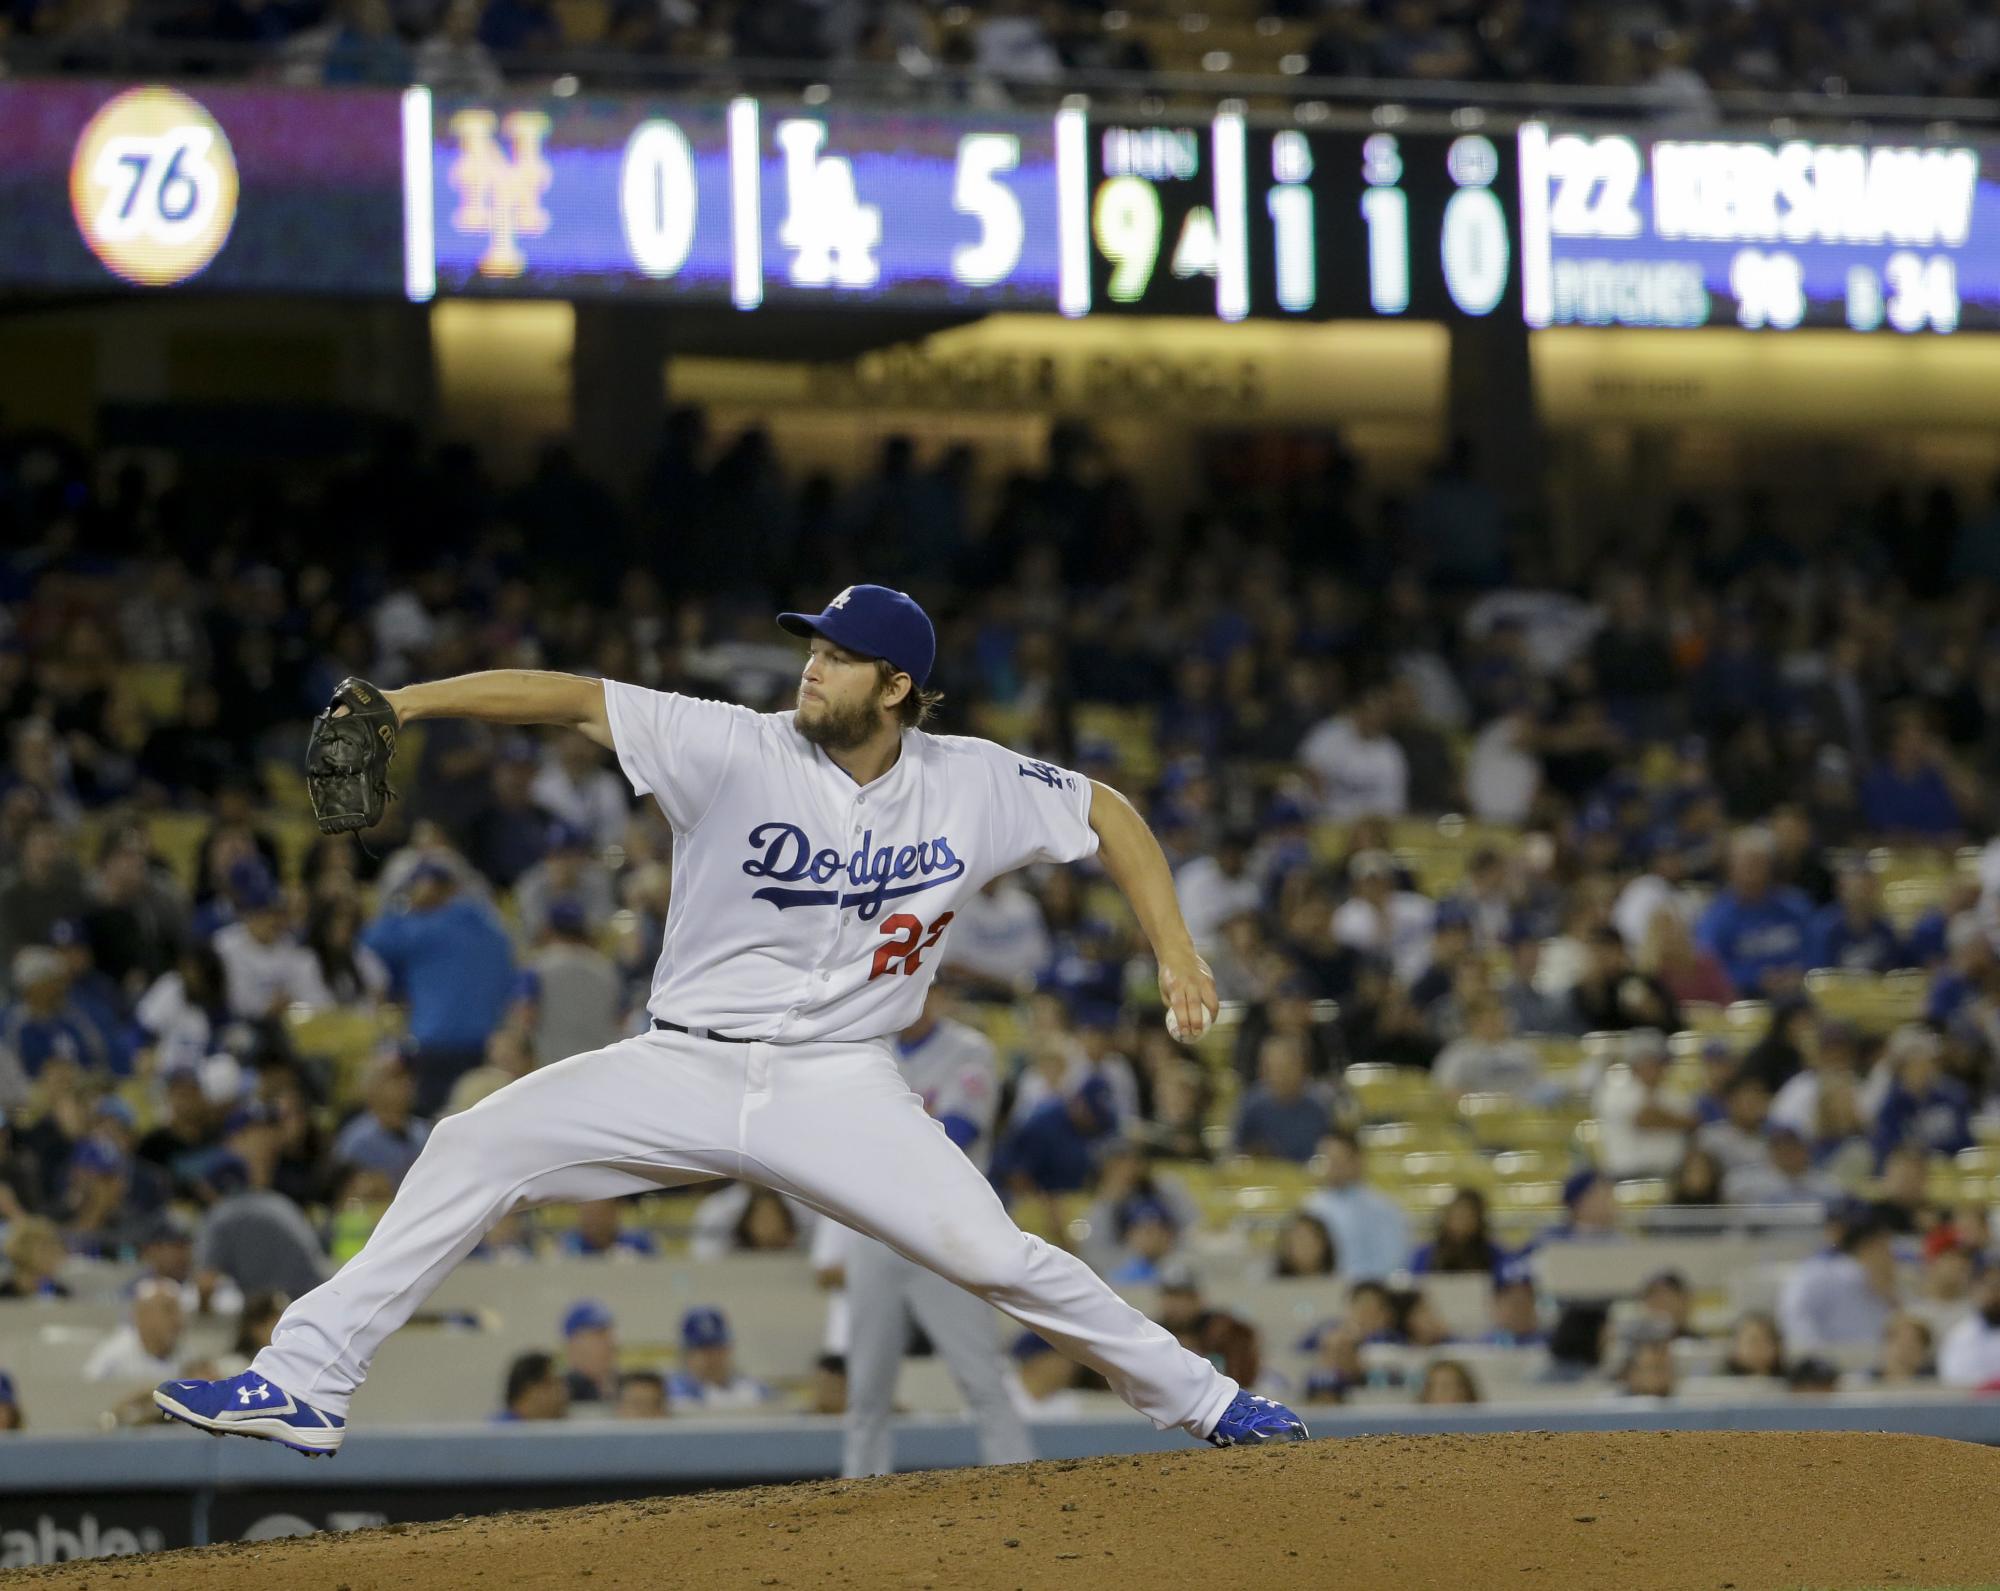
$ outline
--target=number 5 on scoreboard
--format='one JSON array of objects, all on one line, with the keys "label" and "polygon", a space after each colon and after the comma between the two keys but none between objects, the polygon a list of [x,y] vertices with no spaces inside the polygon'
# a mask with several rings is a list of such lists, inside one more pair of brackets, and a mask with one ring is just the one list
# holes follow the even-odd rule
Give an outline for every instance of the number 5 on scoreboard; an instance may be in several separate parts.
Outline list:
[{"label": "number 5 on scoreboard", "polygon": [[977,242],[956,246],[952,258],[952,275],[959,284],[976,287],[989,286],[1005,281],[1019,264],[1026,232],[1020,200],[1000,176],[1017,168],[1021,159],[1019,139],[1011,134],[971,133],[960,139],[952,202],[955,209],[980,221],[981,235]]},{"label": "number 5 on scoreboard", "polygon": [[922,952],[933,947],[953,919],[954,913],[946,912],[932,924],[927,935],[920,919],[912,914],[898,913],[884,920],[879,933],[891,937],[875,951],[868,982],[899,970],[906,975],[915,974],[920,964]]}]

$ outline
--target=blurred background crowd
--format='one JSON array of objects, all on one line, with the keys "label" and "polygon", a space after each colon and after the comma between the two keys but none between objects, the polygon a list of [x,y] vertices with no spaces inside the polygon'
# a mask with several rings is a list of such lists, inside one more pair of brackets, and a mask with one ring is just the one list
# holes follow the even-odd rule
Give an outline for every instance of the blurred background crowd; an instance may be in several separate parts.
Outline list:
[{"label": "blurred background crowd", "polygon": [[1539,0],[1217,0],[1197,13],[1139,3],[1123,8],[1045,0],[992,0],[977,6],[916,0],[426,0],[13,0],[0,11],[0,60],[100,70],[152,50],[194,60],[206,49],[296,82],[396,85],[419,81],[452,92],[493,92],[506,76],[740,73],[753,79],[847,73],[865,78],[876,96],[947,92],[992,104],[1045,95],[1078,73],[1198,73],[1502,85],[1558,85],[1618,89],[1661,114],[1704,112],[1716,91],[1992,98],[2000,84],[2000,20],[1970,0],[1879,0],[1848,6],[1775,0],[1668,0],[1583,8]]},{"label": "blurred background crowd", "polygon": [[[1384,490],[1335,442],[1306,473],[1222,449],[1176,521],[1149,520],[1124,459],[1075,422],[1053,428],[1042,467],[994,480],[970,447],[928,454],[896,435],[852,484],[795,474],[760,429],[712,436],[700,410],[674,411],[636,495],[612,494],[552,443],[519,483],[395,429],[337,467],[217,470],[169,453],[96,457],[54,436],[0,431],[0,993],[0,1294],[58,1310],[92,1262],[116,1263],[131,1316],[89,1365],[107,1406],[181,1368],[192,1323],[228,1320],[242,1357],[283,1306],[357,1249],[435,1122],[532,1068],[638,1030],[673,882],[669,833],[583,738],[441,721],[411,728],[395,769],[402,797],[364,843],[315,833],[296,772],[309,718],[347,673],[388,685],[487,667],[555,667],[783,710],[802,658],[770,618],[862,578],[907,586],[938,619],[945,731],[986,733],[1127,790],[1156,826],[1229,1019],[1197,1049],[1165,1034],[1143,941],[1089,865],[998,880],[953,926],[934,1015],[981,1031],[1002,1089],[990,1174],[1024,1224],[1071,1245],[1241,1378],[1302,1399],[1481,1397],[1497,1382],[1658,1397],[1725,1376],[1782,1378],[1798,1388],[2000,1380],[2000,1278],[1987,1217],[2000,1012],[2000,865],[1981,848],[2000,794],[2000,503],[1911,488],[1825,514],[1765,494],[1683,502],[1597,559],[1562,560],[1505,515],[1469,448],[1451,447],[1413,490]],[[538,1419],[584,1404],[649,1416],[688,1406],[840,1406],[838,1318],[817,1362],[738,1365],[727,1313],[703,1306],[620,1339],[612,1307],[586,1296],[558,1312],[565,1349],[495,1366],[495,1408]],[[741,1187],[509,1216],[472,1263],[789,1253],[811,1289],[813,1215]],[[1640,1234],[1720,1244],[1777,1232],[1803,1243],[1754,1287],[1670,1267],[1610,1299],[1564,1281],[1561,1253]],[[1323,1278],[1310,1319],[1269,1318],[1202,1285],[1217,1269],[1266,1281]],[[1075,1369],[1030,1338],[1013,1345],[1023,1405],[1050,1415],[1077,1393]],[[16,1420],[37,1389],[2,1383]]]}]

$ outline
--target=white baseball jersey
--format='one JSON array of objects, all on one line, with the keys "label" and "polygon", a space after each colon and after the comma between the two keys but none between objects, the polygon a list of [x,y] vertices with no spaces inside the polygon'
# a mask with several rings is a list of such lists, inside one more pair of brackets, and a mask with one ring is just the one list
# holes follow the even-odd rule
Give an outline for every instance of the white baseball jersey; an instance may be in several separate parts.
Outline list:
[{"label": "white baseball jersey", "polygon": [[895,1046],[898,1062],[912,1090],[922,1098],[927,1112],[933,1117],[958,1116],[976,1127],[979,1135],[962,1148],[984,1170],[990,1155],[997,1105],[996,1059],[993,1045],[978,1029],[952,1019],[941,1019],[925,1037],[912,1045],[899,1039]]},{"label": "white baseball jersey", "polygon": [[863,787],[796,730],[790,711],[776,714],[605,681],[607,715],[621,767],[638,795],[653,795],[674,833],[673,891],[647,1009],[660,1019],[725,1035],[780,1043],[878,1041],[916,1021],[956,909],[991,878],[1033,862],[1069,862],[1093,854],[1099,841],[1089,822],[1091,787],[1083,777],[984,740],[905,730],[899,760],[885,775]]}]

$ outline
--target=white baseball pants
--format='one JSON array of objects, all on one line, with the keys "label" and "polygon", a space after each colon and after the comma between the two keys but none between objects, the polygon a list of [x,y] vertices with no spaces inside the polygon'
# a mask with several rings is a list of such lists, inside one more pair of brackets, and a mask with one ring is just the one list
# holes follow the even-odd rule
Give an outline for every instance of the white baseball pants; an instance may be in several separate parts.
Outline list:
[{"label": "white baseball pants", "polygon": [[330,1279],[291,1304],[251,1368],[317,1408],[344,1417],[379,1345],[411,1315],[499,1218],[515,1207],[627,1195],[722,1175],[768,1186],[871,1236],[993,1304],[1093,1370],[1155,1426],[1206,1435],[1238,1390],[1235,1383],[1120,1298],[1083,1261],[1017,1229],[988,1182],[924,1110],[883,1043],[732,1044],[656,1030],[537,1070],[438,1125],[364,1249]]},{"label": "white baseball pants", "polygon": [[992,1311],[982,1300],[870,1239],[850,1235],[844,1262],[846,1295],[850,1305],[850,1339],[846,1357],[848,1394],[842,1473],[845,1478],[885,1474],[893,1469],[890,1421],[894,1391],[904,1357],[909,1317],[914,1317],[948,1367],[975,1428],[983,1464],[1022,1463],[1035,1457],[1024,1423],[1009,1396],[996,1343]]}]

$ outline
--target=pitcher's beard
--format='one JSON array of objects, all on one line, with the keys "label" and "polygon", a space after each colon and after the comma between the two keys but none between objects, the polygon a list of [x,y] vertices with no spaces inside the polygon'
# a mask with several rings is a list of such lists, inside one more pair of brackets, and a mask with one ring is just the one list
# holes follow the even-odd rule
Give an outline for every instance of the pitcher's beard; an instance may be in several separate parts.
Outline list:
[{"label": "pitcher's beard", "polygon": [[876,717],[871,703],[858,703],[847,709],[834,709],[822,699],[817,713],[808,719],[800,702],[794,723],[801,734],[811,743],[827,751],[850,750],[864,743],[873,731]]}]

